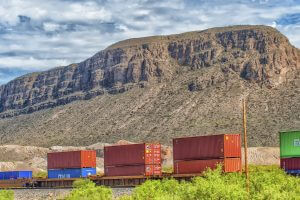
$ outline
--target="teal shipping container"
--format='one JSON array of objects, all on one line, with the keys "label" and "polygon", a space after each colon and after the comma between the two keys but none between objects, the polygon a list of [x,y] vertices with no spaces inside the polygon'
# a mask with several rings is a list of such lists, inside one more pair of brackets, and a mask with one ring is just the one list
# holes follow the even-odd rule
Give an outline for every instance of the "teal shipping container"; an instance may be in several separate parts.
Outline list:
[{"label": "teal shipping container", "polygon": [[280,156],[281,158],[300,157],[300,130],[296,131],[284,131],[280,132]]}]

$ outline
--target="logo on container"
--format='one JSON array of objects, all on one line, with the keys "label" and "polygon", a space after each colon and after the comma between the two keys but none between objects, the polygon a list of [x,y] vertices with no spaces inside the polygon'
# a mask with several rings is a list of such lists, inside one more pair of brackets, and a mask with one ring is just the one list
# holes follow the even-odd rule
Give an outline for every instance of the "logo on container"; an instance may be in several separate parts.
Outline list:
[{"label": "logo on container", "polygon": [[294,139],[294,146],[299,146],[300,148],[300,139]]},{"label": "logo on container", "polygon": [[149,166],[146,167],[146,172],[151,172],[151,167]]}]

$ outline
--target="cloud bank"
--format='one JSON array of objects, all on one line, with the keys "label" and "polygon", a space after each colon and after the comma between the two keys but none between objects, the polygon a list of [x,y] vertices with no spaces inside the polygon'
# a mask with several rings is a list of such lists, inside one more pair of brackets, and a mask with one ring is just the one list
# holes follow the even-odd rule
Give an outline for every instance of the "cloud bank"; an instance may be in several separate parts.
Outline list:
[{"label": "cloud bank", "polygon": [[227,1],[221,0],[105,0],[53,0],[49,1],[39,0],[0,0],[0,85],[22,74],[34,71],[40,71],[81,61],[89,57],[113,43],[127,38],[179,33],[189,31],[206,29],[211,27],[244,24],[261,24],[273,26],[286,35],[294,46],[300,48],[300,0],[231,0]]}]

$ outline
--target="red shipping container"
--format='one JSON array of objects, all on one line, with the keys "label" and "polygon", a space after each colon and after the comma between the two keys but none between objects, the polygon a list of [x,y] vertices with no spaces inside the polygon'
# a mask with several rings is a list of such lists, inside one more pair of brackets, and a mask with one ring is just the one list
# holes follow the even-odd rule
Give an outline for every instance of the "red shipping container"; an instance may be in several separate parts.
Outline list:
[{"label": "red shipping container", "polygon": [[223,171],[226,172],[236,172],[241,171],[241,158],[225,158],[223,159],[200,160],[180,161],[174,161],[174,173],[177,174],[196,174],[204,172],[207,168],[216,169],[216,168],[218,164],[222,164],[223,166]]},{"label": "red shipping container", "polygon": [[48,169],[55,169],[74,168],[95,168],[96,166],[96,151],[92,150],[82,150],[80,151],[59,152],[48,153],[47,156]]},{"label": "red shipping container", "polygon": [[143,143],[141,144],[120,145],[112,146],[105,146],[104,149],[104,166],[113,166],[134,165],[157,164],[161,164],[161,145],[159,144],[149,144]]},{"label": "red shipping container", "polygon": [[291,158],[281,158],[280,161],[280,165],[282,169],[287,170],[300,170],[300,157],[295,157]]},{"label": "red shipping container", "polygon": [[218,158],[235,157],[241,157],[241,141],[240,134],[223,134],[219,135],[203,136],[193,137],[179,138],[173,139],[173,154],[174,160],[185,160],[208,159]]},{"label": "red shipping container", "polygon": [[161,176],[162,174],[162,172],[161,165],[133,165],[129,166],[106,166],[104,169],[105,176]]}]

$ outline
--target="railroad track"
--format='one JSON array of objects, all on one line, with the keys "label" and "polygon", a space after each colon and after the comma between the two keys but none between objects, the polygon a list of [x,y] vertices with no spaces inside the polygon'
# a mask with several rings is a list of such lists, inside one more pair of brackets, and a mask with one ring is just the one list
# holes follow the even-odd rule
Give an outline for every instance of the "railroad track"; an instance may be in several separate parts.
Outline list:
[{"label": "railroad track", "polygon": [[[173,178],[177,180],[183,180],[187,181],[191,180],[194,176],[200,176],[200,174],[165,174],[161,176],[153,176],[149,177],[145,176],[120,176],[110,177],[100,176],[102,177],[96,176],[92,176],[87,178],[99,185],[105,186],[113,188],[128,188],[137,186],[142,184],[148,180],[160,180],[166,178]],[[69,179],[57,179],[40,178],[36,179],[28,179],[6,180],[0,180],[0,189],[57,189],[72,188],[74,181],[79,180],[78,178]]]}]

